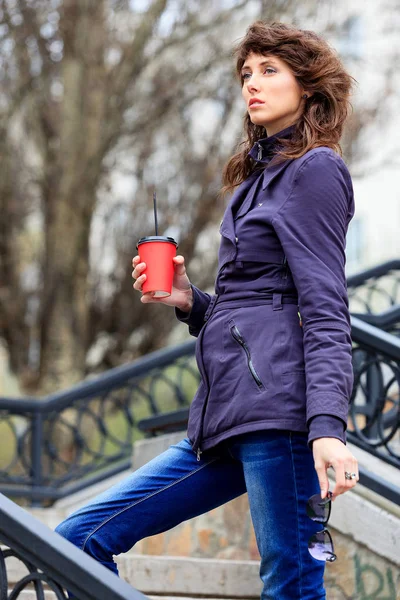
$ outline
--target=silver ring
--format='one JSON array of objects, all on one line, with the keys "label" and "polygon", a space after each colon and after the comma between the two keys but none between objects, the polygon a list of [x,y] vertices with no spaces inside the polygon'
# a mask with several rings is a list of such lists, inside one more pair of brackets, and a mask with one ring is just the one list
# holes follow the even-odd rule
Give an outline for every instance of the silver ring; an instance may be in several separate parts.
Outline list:
[{"label": "silver ring", "polygon": [[350,473],[346,471],[345,474],[345,479],[348,480],[352,480],[357,478],[357,474],[355,473]]}]

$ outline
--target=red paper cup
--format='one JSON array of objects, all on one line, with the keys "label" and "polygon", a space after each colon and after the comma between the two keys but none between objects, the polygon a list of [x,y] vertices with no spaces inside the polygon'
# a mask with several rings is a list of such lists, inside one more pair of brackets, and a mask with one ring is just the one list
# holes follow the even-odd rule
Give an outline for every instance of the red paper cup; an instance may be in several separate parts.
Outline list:
[{"label": "red paper cup", "polygon": [[149,236],[141,238],[137,244],[138,253],[142,262],[146,263],[146,268],[144,272],[147,276],[142,288],[143,293],[154,292],[154,297],[166,297],[171,294],[174,271],[173,257],[177,256],[176,255],[177,242],[172,238],[163,236]]}]

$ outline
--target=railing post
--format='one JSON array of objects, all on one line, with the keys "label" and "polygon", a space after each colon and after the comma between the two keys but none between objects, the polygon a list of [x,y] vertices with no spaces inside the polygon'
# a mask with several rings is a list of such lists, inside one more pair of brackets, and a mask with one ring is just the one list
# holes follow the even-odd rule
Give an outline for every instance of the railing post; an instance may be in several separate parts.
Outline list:
[{"label": "railing post", "polygon": [[31,495],[31,507],[40,507],[41,505],[40,495],[36,494],[36,490],[41,487],[43,483],[42,462],[43,440],[43,415],[39,410],[35,410],[32,415],[31,455],[32,458],[31,463],[31,484],[32,488]]},{"label": "railing post", "polygon": [[382,390],[378,369],[379,367],[373,362],[368,369],[366,374],[367,380],[367,419],[366,424],[368,427],[372,421],[372,424],[366,434],[365,432],[366,437],[373,439],[379,436],[379,431],[376,412],[377,410],[377,406]]}]

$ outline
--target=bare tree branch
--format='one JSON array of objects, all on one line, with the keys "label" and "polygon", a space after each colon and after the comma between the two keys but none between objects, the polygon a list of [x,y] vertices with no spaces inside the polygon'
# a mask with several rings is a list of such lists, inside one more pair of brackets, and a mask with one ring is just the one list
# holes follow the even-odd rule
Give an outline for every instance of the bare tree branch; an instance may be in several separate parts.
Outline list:
[{"label": "bare tree branch", "polygon": [[122,56],[118,64],[109,75],[109,86],[113,91],[113,95],[119,98],[123,98],[130,83],[142,70],[146,62],[144,58],[144,54],[146,46],[154,28],[162,15],[167,5],[167,0],[154,0],[148,11],[144,13],[140,23],[136,28],[134,37],[131,43],[122,47]]}]

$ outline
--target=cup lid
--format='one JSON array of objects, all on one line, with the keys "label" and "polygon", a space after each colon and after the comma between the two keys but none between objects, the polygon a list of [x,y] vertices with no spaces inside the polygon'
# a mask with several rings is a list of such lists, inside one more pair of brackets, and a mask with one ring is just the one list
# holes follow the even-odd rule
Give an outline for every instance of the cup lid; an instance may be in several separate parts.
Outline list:
[{"label": "cup lid", "polygon": [[137,247],[139,246],[138,245],[147,242],[168,242],[173,244],[177,247],[178,247],[178,243],[171,237],[163,236],[146,236],[141,238],[140,238],[138,242],[137,241]]}]

